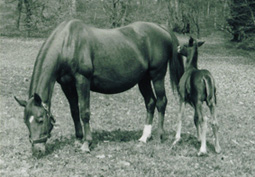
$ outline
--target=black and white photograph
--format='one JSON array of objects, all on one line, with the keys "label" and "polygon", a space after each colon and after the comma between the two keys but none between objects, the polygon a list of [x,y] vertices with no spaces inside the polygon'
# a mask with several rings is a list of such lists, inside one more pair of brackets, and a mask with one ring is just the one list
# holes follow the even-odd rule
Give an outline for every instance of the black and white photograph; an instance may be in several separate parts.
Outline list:
[{"label": "black and white photograph", "polygon": [[194,177],[198,176],[221,177],[255,176],[255,0],[0,0],[0,177],[7,177],[136,177]]}]

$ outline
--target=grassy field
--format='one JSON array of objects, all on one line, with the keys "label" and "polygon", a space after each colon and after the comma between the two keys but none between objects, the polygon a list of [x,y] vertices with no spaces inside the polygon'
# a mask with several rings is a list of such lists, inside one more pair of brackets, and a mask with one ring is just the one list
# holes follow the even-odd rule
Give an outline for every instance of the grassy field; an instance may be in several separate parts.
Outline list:
[{"label": "grassy field", "polygon": [[[200,48],[199,59],[199,67],[209,69],[214,76],[217,83],[218,93],[218,118],[220,125],[220,142],[223,152],[219,154],[214,153],[212,128],[207,133],[208,156],[198,157],[196,155],[200,145],[195,138],[196,132],[193,122],[193,112],[191,108],[186,109],[181,142],[172,149],[169,149],[174,138],[177,120],[178,104],[177,97],[171,92],[168,75],[166,79],[166,83],[168,102],[165,121],[166,140],[160,144],[154,139],[145,144],[139,144],[137,139],[141,136],[146,114],[142,97],[139,92],[137,87],[118,95],[104,95],[96,93],[91,93],[91,123],[94,141],[91,154],[83,154],[74,144],[74,128],[67,102],[58,84],[55,88],[52,101],[52,111],[60,126],[52,131],[52,137],[47,144],[47,155],[38,159],[31,155],[31,146],[28,140],[28,131],[23,121],[23,108],[18,105],[13,98],[14,95],[26,100],[34,62],[43,40],[39,39],[16,39],[0,38],[1,49],[0,54],[0,126],[0,176],[133,176],[235,176],[255,176],[255,62],[254,53],[238,50],[220,36],[214,36],[205,38],[206,43]],[[157,115],[154,120],[153,136],[155,134],[157,120]],[[181,42],[187,41],[187,37],[179,36]],[[207,117],[209,111],[205,109]]]}]

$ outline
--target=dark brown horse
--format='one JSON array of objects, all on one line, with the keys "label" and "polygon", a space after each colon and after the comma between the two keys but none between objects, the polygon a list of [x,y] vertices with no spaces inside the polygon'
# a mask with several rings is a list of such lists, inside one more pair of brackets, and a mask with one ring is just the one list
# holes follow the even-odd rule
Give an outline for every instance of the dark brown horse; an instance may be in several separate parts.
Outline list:
[{"label": "dark brown horse", "polygon": [[[158,134],[160,138],[163,134],[163,129],[164,117],[167,100],[165,92],[164,81],[167,69],[167,65],[169,62],[171,83],[173,88],[177,87],[180,78],[184,70],[180,54],[177,53],[178,40],[174,34],[163,27],[153,23],[139,22],[134,23],[127,26],[115,29],[100,29],[88,26],[78,20],[70,20],[62,23],[55,29],[42,46],[40,50],[35,63],[29,91],[28,101],[20,100],[15,97],[19,104],[25,108],[24,120],[29,130],[30,140],[33,152],[45,152],[45,145],[55,121],[50,112],[52,93],[56,80],[61,86],[63,91],[69,102],[77,139],[83,139],[82,151],[89,151],[89,144],[92,140],[90,125],[90,90],[101,93],[110,94],[120,93],[129,89],[137,84],[145,102],[147,113],[144,130],[140,141],[146,142],[151,135],[151,129],[155,106],[159,113]],[[83,132],[80,120],[82,120],[84,129]],[[152,84],[155,91],[153,93]]]},{"label": "dark brown horse", "polygon": [[197,129],[198,140],[201,141],[201,146],[198,155],[206,154],[206,138],[207,124],[207,120],[206,116],[203,116],[202,111],[202,105],[204,101],[205,101],[210,109],[211,114],[213,119],[212,125],[213,131],[215,138],[215,150],[218,154],[221,150],[218,139],[218,131],[219,127],[217,122],[215,110],[216,102],[216,91],[215,82],[213,77],[209,71],[204,69],[200,71],[197,66],[198,54],[198,48],[205,42],[198,42],[194,39],[190,38],[188,45],[178,46],[178,52],[182,55],[186,57],[186,61],[183,62],[184,64],[185,71],[183,75],[180,80],[179,86],[178,88],[180,96],[180,105],[178,117],[179,121],[177,128],[176,136],[173,145],[177,143],[180,139],[181,135],[181,129],[182,119],[184,112],[185,104],[188,103],[195,109],[194,120],[195,125]]}]

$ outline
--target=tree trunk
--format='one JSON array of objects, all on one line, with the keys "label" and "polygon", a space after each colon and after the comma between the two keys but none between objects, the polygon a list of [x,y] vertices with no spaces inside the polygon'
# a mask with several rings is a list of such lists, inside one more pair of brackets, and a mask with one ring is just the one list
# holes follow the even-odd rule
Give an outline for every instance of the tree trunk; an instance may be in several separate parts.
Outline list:
[{"label": "tree trunk", "polygon": [[71,16],[75,16],[76,14],[76,0],[72,0],[71,4],[72,2],[71,6],[70,13]]},{"label": "tree trunk", "polygon": [[210,2],[208,0],[207,9],[207,17],[211,16],[210,15]]},{"label": "tree trunk", "polygon": [[113,5],[112,3],[113,7],[112,20],[112,27],[114,27],[114,29],[117,25],[117,21],[116,23],[117,19],[117,6],[118,0],[112,0]]},{"label": "tree trunk", "polygon": [[20,22],[22,7],[23,1],[21,0],[19,0],[17,10],[18,8],[18,13],[17,26],[16,26],[19,31],[20,24]]},{"label": "tree trunk", "polygon": [[26,9],[26,21],[25,19],[26,23],[27,30],[28,34],[27,32],[28,37],[30,37],[30,35],[32,24],[31,26],[32,21],[31,16],[32,16],[31,5],[31,0],[24,0],[24,2]]}]

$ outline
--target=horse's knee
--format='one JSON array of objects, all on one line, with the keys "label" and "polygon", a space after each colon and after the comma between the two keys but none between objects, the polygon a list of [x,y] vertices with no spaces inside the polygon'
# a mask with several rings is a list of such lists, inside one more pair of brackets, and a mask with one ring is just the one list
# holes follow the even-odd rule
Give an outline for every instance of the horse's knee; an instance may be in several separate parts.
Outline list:
[{"label": "horse's knee", "polygon": [[157,98],[156,105],[158,112],[165,112],[166,107],[167,103],[167,99],[166,96],[161,97],[163,98]]},{"label": "horse's knee", "polygon": [[147,111],[151,113],[154,113],[155,108],[156,104],[156,99],[154,98],[150,98],[148,102],[146,104]]}]

